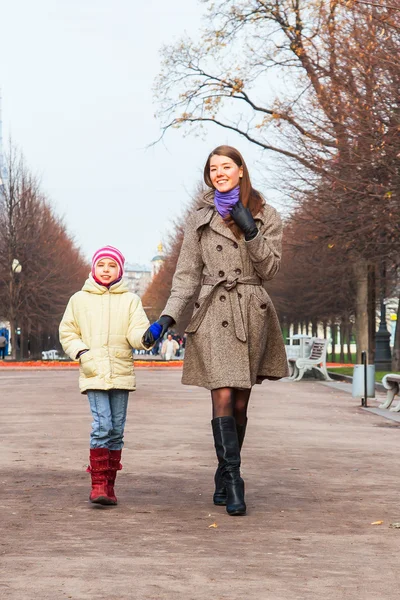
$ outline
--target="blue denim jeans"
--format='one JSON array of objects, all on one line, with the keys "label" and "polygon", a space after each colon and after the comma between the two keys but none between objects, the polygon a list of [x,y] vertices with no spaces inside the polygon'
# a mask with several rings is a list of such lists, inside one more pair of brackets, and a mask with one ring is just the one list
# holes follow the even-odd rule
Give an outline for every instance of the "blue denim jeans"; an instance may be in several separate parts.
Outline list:
[{"label": "blue denim jeans", "polygon": [[117,389],[107,390],[88,390],[87,394],[93,418],[92,429],[90,437],[90,448],[107,448],[110,450],[120,450],[123,446],[124,430],[126,419],[129,391]]}]

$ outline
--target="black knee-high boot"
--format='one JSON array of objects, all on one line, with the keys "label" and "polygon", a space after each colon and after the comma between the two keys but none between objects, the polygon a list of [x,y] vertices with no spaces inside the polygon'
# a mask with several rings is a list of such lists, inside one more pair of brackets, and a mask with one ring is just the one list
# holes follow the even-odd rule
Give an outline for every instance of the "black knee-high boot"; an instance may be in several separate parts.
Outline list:
[{"label": "black knee-high boot", "polygon": [[246,505],[244,499],[244,482],[240,475],[240,453],[238,436],[234,417],[218,417],[212,420],[212,425],[216,452],[220,467],[222,480],[227,492],[226,509],[229,515],[244,515],[246,511]]},{"label": "black knee-high boot", "polygon": [[[222,477],[220,464],[219,464],[215,473],[214,479],[215,485],[215,491],[213,497],[213,501],[215,505],[224,506],[226,505],[227,497],[226,487],[225,486]],[[247,424],[247,417],[243,425],[241,425],[236,423],[236,427],[239,445],[239,449],[241,450],[243,445]]]}]

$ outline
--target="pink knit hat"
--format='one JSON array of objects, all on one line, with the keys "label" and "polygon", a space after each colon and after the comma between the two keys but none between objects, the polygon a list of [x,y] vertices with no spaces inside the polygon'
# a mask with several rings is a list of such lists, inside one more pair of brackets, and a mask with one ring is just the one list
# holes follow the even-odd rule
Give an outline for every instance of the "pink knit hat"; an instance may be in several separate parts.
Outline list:
[{"label": "pink knit hat", "polygon": [[92,268],[91,272],[94,278],[95,276],[95,268],[97,264],[101,259],[108,258],[113,260],[117,263],[119,270],[118,277],[122,277],[124,272],[124,267],[125,259],[123,255],[117,248],[110,246],[106,246],[101,248],[95,252],[92,258]]}]

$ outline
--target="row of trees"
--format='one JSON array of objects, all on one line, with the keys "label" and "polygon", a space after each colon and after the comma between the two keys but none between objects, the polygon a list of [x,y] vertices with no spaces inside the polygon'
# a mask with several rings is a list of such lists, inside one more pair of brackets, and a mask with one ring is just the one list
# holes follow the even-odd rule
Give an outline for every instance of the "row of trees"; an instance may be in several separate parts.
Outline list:
[{"label": "row of trees", "polygon": [[70,295],[81,286],[88,271],[88,266],[81,253],[68,234],[62,221],[54,212],[50,204],[41,192],[37,179],[28,170],[21,155],[15,148],[11,147],[6,161],[4,182],[0,189],[0,319],[8,321],[10,325],[13,359],[19,350],[22,357],[41,357],[41,352],[58,346],[58,325]]},{"label": "row of trees", "polygon": [[[163,49],[164,65],[157,84],[163,133],[172,128],[185,127],[192,131],[208,123],[234,131],[284,164],[285,181],[281,185],[293,209],[286,224],[285,259],[281,275],[274,285],[278,305],[287,322],[331,322],[342,326],[344,337],[354,321],[359,353],[368,347],[373,361],[375,324],[375,294],[398,293],[400,245],[400,58],[400,10],[393,3],[377,0],[373,2],[330,0],[207,0],[206,26],[198,43],[186,38],[175,45]],[[397,339],[396,362],[400,362],[399,339]]]}]

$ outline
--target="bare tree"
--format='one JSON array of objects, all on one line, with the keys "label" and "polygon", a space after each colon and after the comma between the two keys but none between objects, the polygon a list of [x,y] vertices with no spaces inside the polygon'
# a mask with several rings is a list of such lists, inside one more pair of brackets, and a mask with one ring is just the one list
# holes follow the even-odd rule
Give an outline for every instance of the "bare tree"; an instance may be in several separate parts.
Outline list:
[{"label": "bare tree", "polygon": [[15,360],[17,347],[16,330],[21,330],[20,344],[22,349],[27,350],[29,342],[39,339],[45,333],[54,346],[59,321],[69,297],[81,285],[88,270],[87,264],[67,233],[63,224],[54,214],[49,204],[40,192],[38,183],[25,166],[22,156],[15,147],[11,145],[6,166],[7,176],[2,187],[0,195],[0,297],[2,316],[10,321],[12,344],[12,355]]},{"label": "bare tree", "polygon": [[[297,189],[296,199],[316,215],[315,228],[321,242],[345,249],[356,280],[356,321],[359,352],[367,348],[371,332],[371,316],[368,320],[368,273],[383,261],[396,261],[399,236],[399,124],[400,40],[398,34],[400,14],[389,5],[321,0],[311,3],[304,0],[252,0],[242,1],[220,0],[212,3],[205,0],[208,7],[208,27],[197,45],[187,38],[171,48],[163,48],[164,67],[157,84],[163,132],[176,127],[194,128],[210,123],[234,131],[264,150],[274,152],[283,159]],[[280,77],[279,93],[275,95],[264,92]]]}]

